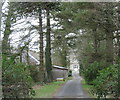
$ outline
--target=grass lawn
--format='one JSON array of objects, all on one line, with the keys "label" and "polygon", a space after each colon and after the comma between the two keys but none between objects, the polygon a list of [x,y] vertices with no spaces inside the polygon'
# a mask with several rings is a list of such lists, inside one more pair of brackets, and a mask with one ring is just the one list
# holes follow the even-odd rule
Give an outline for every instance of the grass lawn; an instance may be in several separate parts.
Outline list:
[{"label": "grass lawn", "polygon": [[88,85],[84,79],[81,81],[81,82],[84,90],[88,93],[91,98],[96,98],[96,96],[94,96],[91,92],[92,85]]},{"label": "grass lawn", "polygon": [[46,84],[45,85],[40,87],[41,88],[35,89],[36,95],[32,98],[52,98],[53,95],[56,91],[57,93],[57,91],[61,86],[67,82],[67,80],[70,80],[72,78],[69,78],[64,81],[56,81]]}]

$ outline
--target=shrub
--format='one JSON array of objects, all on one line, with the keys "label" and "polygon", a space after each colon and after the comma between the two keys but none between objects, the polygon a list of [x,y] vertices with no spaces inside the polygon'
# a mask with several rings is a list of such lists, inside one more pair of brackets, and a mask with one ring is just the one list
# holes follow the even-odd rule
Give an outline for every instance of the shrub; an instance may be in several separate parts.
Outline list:
[{"label": "shrub", "polygon": [[39,81],[40,76],[39,75],[39,71],[37,66],[29,65],[30,69],[30,74],[32,78],[34,81],[35,82],[39,82],[40,80]]},{"label": "shrub", "polygon": [[105,99],[108,94],[115,96],[113,97],[118,97],[119,93],[118,90],[119,92],[118,83],[118,66],[120,65],[113,65],[100,71],[100,75],[96,78],[97,79],[92,82],[93,84],[93,93],[97,95],[99,97],[97,98],[105,97]]},{"label": "shrub", "polygon": [[96,61],[93,63],[88,66],[86,66],[88,67],[83,69],[83,74],[85,79],[87,83],[88,84],[92,84],[92,81],[96,79],[96,78],[99,74],[99,71],[103,69],[104,67],[104,63],[102,62],[96,62]]},{"label": "shrub", "polygon": [[3,56],[2,67],[2,79],[3,93],[3,97],[6,98],[17,98],[26,97],[30,97],[34,91],[33,91],[31,87],[32,87],[32,81],[33,83],[31,76],[30,77],[30,72],[28,66],[21,63],[15,63],[13,59],[10,57]]},{"label": "shrub", "polygon": [[84,69],[83,68],[83,64],[80,64],[79,73],[80,76],[83,76]]}]

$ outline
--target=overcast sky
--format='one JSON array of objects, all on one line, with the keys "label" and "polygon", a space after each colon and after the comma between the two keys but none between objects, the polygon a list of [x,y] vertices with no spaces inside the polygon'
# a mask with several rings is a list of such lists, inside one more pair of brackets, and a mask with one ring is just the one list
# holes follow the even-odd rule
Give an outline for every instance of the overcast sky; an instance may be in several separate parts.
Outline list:
[{"label": "overcast sky", "polygon": [[[18,20],[17,21],[17,22],[12,25],[22,22],[23,22],[23,23],[16,25],[10,29],[14,30],[12,34],[10,36],[11,41],[11,45],[14,45],[12,46],[17,47],[21,38],[26,35],[30,32],[29,29],[27,29],[27,28],[31,26],[30,24],[27,24],[28,21],[33,25],[38,26],[38,23],[39,21],[37,17],[33,18],[35,17],[28,17],[27,19],[25,18]],[[37,51],[39,51],[39,45],[34,45],[34,42],[37,42],[39,40],[39,36],[37,30],[32,30],[34,31],[31,31],[32,32],[34,33],[31,35],[32,42],[31,40],[30,47],[30,49]],[[7,13],[8,9],[6,8],[7,6],[7,1],[9,0],[6,0],[6,1],[3,6],[2,8],[2,12]],[[44,15],[42,16],[43,18],[43,24],[45,27],[46,23],[46,19]],[[23,31],[17,32],[15,31],[23,28],[26,28],[26,30],[27,31]],[[55,22],[55,21],[51,19],[51,24],[54,24],[58,22]],[[4,30],[4,26],[3,22],[2,23],[2,30]],[[2,18],[2,21],[5,19],[3,18]],[[47,30],[43,30],[44,32]],[[44,41],[44,45],[45,47],[45,43]],[[53,28],[56,29],[56,27]],[[105,1],[107,0],[103,0]],[[3,35],[2,36],[3,38]],[[45,42],[45,39],[44,40]]]},{"label": "overcast sky", "polygon": [[[39,25],[38,21],[39,22],[37,15],[36,17],[31,17],[23,18],[19,20],[16,21],[16,23],[12,24],[11,30],[13,30],[12,34],[10,35],[11,45],[17,48],[19,44],[21,39],[22,39],[23,36],[27,35],[30,31],[29,26],[30,27],[32,26],[26,22],[28,22],[28,21],[33,25],[37,26]],[[31,41],[30,45],[30,49],[32,50],[39,51],[39,45],[35,44],[37,45],[33,44],[39,40],[39,36],[38,31],[34,29],[34,30],[31,31],[32,32],[31,37],[30,35],[32,41]],[[6,1],[3,6],[2,8],[2,12],[6,13],[6,15],[8,10],[7,7],[7,0]],[[42,17],[43,17],[42,23],[43,21],[43,27],[47,26],[46,25],[46,18],[43,13]],[[58,23],[52,19],[50,20],[51,24],[53,24]],[[2,23],[2,29],[4,32],[5,27],[3,23],[3,21]],[[21,29],[25,28],[27,29],[22,31],[18,31]],[[23,40],[23,44],[25,41],[27,42],[29,38],[27,39],[24,41]],[[45,37],[44,39],[44,48],[45,46]],[[46,29],[44,29],[43,32],[46,32]],[[5,18],[2,18],[2,19],[3,20],[1,21],[5,20]],[[3,36],[3,31],[2,33],[2,38]],[[17,24],[20,23],[22,24]],[[55,26],[54,29],[56,28]],[[22,43],[21,45],[23,45]]]}]

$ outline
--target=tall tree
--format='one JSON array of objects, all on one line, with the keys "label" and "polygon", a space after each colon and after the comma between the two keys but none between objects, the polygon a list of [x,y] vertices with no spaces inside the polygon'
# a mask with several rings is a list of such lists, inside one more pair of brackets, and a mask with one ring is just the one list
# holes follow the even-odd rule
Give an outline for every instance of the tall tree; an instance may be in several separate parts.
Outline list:
[{"label": "tall tree", "polygon": [[52,67],[51,54],[51,36],[50,32],[51,34],[50,21],[50,13],[49,8],[46,8],[47,20],[47,26],[46,39],[46,44],[45,55],[46,65],[45,65],[47,70],[48,80],[48,81],[52,81],[52,74],[51,70],[52,72]]},{"label": "tall tree", "polygon": [[[68,61],[67,56],[69,55],[69,51],[68,47],[69,47],[67,43],[67,41],[68,41],[66,37],[67,33],[64,29],[58,29],[54,31],[54,40],[52,42],[52,48],[54,52],[53,54],[54,56],[53,55],[54,59],[53,57],[53,63],[58,64],[60,66],[67,67],[68,65]],[[57,62],[59,61],[59,63],[57,63],[55,62],[57,61]],[[58,59],[58,61],[56,60],[56,59]],[[56,54],[57,52],[57,56]]]},{"label": "tall tree", "polygon": [[19,3],[15,3],[13,4],[17,5],[16,9],[19,14],[21,14],[21,16],[31,16],[29,17],[33,16],[37,16],[39,21],[38,24],[40,25],[36,26],[32,25],[36,30],[37,28],[37,30],[39,34],[39,50],[40,48],[39,55],[39,59],[40,63],[39,68],[39,77],[38,81],[39,81],[43,82],[44,80],[44,75],[45,71],[44,64],[44,58],[43,54],[44,56],[43,47],[43,34],[44,36],[43,32],[42,19],[42,11],[44,8],[44,3],[40,2],[39,3],[35,2],[34,3],[28,2],[17,2]]},{"label": "tall tree", "polygon": [[45,74],[44,62],[44,58],[43,54],[44,56],[43,45],[43,37],[42,24],[42,8],[39,8],[39,43],[40,47],[39,45],[40,52],[39,57],[40,55],[39,59],[40,63],[40,67],[39,70],[41,74],[40,73],[40,77],[41,81],[44,81],[44,76],[45,78],[44,74]]},{"label": "tall tree", "polygon": [[10,54],[9,50],[10,52],[9,38],[10,35],[12,31],[11,29],[11,25],[12,23],[15,19],[13,17],[14,14],[13,13],[12,5],[13,4],[9,3],[8,8],[9,9],[7,14],[6,15],[5,25],[5,29],[3,38],[2,43],[2,54],[9,55]]},{"label": "tall tree", "polygon": [[111,10],[110,7],[113,8],[113,4],[112,4],[109,3],[104,5],[106,6],[104,12],[105,12],[105,16],[106,20],[105,27],[106,41],[106,61],[107,65],[112,64],[113,64],[113,34],[114,30],[113,27],[114,27],[112,22],[113,21],[109,19],[111,19],[111,15],[112,17],[114,13],[112,8]]},{"label": "tall tree", "polygon": [[[120,1],[117,5],[118,9],[117,10],[117,23],[118,21],[117,28],[118,32],[119,31],[120,23]],[[117,33],[118,46],[118,60],[120,60],[120,32]],[[120,62],[119,61],[119,63],[120,63]]]},{"label": "tall tree", "polygon": [[[38,30],[40,37],[40,42],[39,40],[40,46],[41,47],[39,47],[41,51],[40,52],[40,64],[41,62],[39,69],[41,70],[45,69],[41,67],[43,67],[44,60],[43,62],[43,39],[42,24],[42,20],[41,18],[42,10],[45,10],[47,15],[47,25],[46,40],[46,45],[47,43],[46,48],[48,49],[46,49],[48,53],[46,54],[48,54],[47,58],[45,56],[45,59],[47,59],[49,58],[49,60],[46,60],[45,65],[48,64],[51,66],[46,67],[47,72],[51,73],[51,67],[52,69],[51,62],[51,56],[50,52],[51,48],[50,45],[51,45],[50,41],[51,43],[50,37],[51,39],[50,34],[50,20],[49,15],[51,10],[56,8],[57,7],[56,3],[52,3],[48,2],[47,3],[43,2],[42,4],[42,2],[36,3],[37,2],[33,3],[28,2],[24,3],[21,3],[22,2],[18,3],[15,3],[18,5],[17,9],[18,13],[21,13],[24,17],[24,15],[26,16],[30,16],[34,15],[39,17],[39,26]],[[52,76],[50,75],[48,74],[48,76]]]},{"label": "tall tree", "polygon": [[56,10],[58,10],[58,7],[59,3],[53,3],[47,2],[46,4],[45,2],[44,9],[46,10],[47,24],[46,28],[47,27],[46,37],[46,41],[45,56],[45,64],[47,72],[47,75],[48,81],[52,81],[53,80],[52,75],[52,67],[51,52],[51,30],[50,17],[51,11]]}]

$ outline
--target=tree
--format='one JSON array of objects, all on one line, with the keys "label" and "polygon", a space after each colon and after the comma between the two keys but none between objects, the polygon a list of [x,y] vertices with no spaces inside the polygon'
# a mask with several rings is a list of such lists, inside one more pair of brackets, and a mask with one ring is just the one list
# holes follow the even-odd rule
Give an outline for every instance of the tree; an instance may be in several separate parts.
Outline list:
[{"label": "tree", "polygon": [[52,81],[52,72],[51,74],[52,68],[51,55],[51,41],[50,30],[51,32],[50,23],[50,17],[49,13],[50,15],[49,8],[46,9],[47,17],[47,26],[46,39],[46,44],[45,55],[46,65],[45,65],[47,70],[48,80],[48,81]]},{"label": "tree", "polygon": [[[74,21],[75,24],[76,22],[78,26],[79,24],[78,28],[81,26],[81,30],[82,29],[86,31],[88,31],[86,35],[92,33],[90,36],[91,37],[93,37],[94,41],[94,42],[90,45],[94,47],[95,52],[92,53],[93,57],[94,59],[95,57],[95,59],[92,61],[97,60],[96,57],[97,58],[101,55],[99,51],[102,45],[101,46],[102,41],[106,40],[105,41],[106,47],[105,53],[106,51],[105,55],[106,61],[106,66],[108,66],[113,63],[114,54],[113,49],[114,46],[113,41],[113,37],[115,36],[113,36],[116,29],[116,21],[115,23],[116,17],[115,19],[116,13],[115,11],[116,3],[92,3],[91,5],[91,2],[89,7],[88,5],[83,3],[83,6],[85,6],[85,8],[78,7],[80,8],[77,9],[81,9],[79,13],[79,14],[76,15],[76,19],[72,21]],[[79,5],[82,5],[82,2],[81,4],[77,4]],[[98,60],[101,60],[101,56],[100,58]],[[101,7],[102,5],[102,9]],[[86,9],[87,7],[87,11]],[[108,50],[109,48],[109,52]],[[79,20],[79,23],[78,22]]]},{"label": "tree", "polygon": [[3,38],[2,43],[2,54],[9,55],[10,54],[10,50],[9,37],[12,32],[11,28],[10,30],[11,26],[11,25],[15,19],[14,20],[14,15],[12,5],[12,3],[9,3],[8,10],[9,8],[8,13],[6,16],[5,25],[5,29]]},{"label": "tree", "polygon": [[58,53],[56,57],[54,56],[55,57],[54,60],[55,58],[59,59],[59,65],[64,67],[68,67],[69,65],[69,61],[68,57],[70,53],[70,49],[73,48],[71,49],[75,49],[76,36],[69,37],[69,33],[77,34],[74,32],[76,32],[73,21],[73,17],[74,13],[72,10],[74,9],[72,9],[74,4],[70,3],[60,3],[60,7],[59,5],[60,11],[58,12],[54,12],[54,16],[55,18],[53,19],[57,21],[57,24],[54,26],[57,26],[57,29],[54,29],[53,33],[54,32],[53,48],[54,54],[57,53]]},{"label": "tree", "polygon": [[50,11],[57,9],[58,9],[58,7],[59,3],[48,3],[50,2],[46,3],[44,6],[46,7],[44,9],[46,10],[47,24],[46,28],[47,26],[46,38],[46,42],[45,55],[45,64],[47,72],[47,77],[49,82],[53,80],[52,77],[52,66],[51,53],[51,29],[50,25],[51,27],[50,22]]},{"label": "tree", "polygon": [[45,78],[44,73],[45,73],[44,62],[44,58],[43,54],[44,56],[43,47],[43,34],[44,36],[43,32],[42,19],[42,15],[43,7],[44,3],[40,3],[42,2],[38,3],[34,2],[36,3],[29,3],[31,2],[27,3],[29,2],[25,3],[19,2],[20,3],[16,3],[14,4],[19,6],[16,8],[16,9],[19,14],[21,14],[21,16],[38,16],[39,22],[39,26],[35,27],[37,26],[32,25],[36,30],[37,28],[37,30],[39,34],[39,46],[40,44],[39,49],[40,49],[39,56],[40,65],[39,66],[39,72],[40,78],[38,80],[42,82],[44,81],[44,76]]},{"label": "tree", "polygon": [[[9,2],[8,3],[8,12],[6,14],[2,13],[6,16],[3,16],[3,17],[5,24],[5,30],[3,32],[4,37],[3,35],[2,46],[2,87],[3,97],[6,98],[21,98],[30,97],[30,96],[32,92],[31,83],[32,85],[32,79],[31,79],[28,67],[23,64],[18,63],[16,60],[16,56],[20,54],[20,52],[16,54],[17,53],[12,52],[11,53],[12,49],[10,45],[10,36],[12,33],[12,32],[11,28],[14,23],[15,23],[17,18],[16,17],[17,13],[16,15],[15,10],[13,6],[13,3]],[[22,51],[26,46],[24,48],[24,46],[19,50]]]},{"label": "tree", "polygon": [[104,5],[103,8],[104,12],[104,16],[102,17],[104,17],[103,21],[105,22],[103,26],[104,26],[106,37],[106,61],[107,65],[105,66],[110,66],[108,65],[113,64],[113,37],[114,27],[113,29],[114,25],[111,19],[111,18],[114,14],[113,9],[114,5],[110,3],[107,4],[106,2],[105,4],[102,5]]},{"label": "tree", "polygon": [[43,9],[39,8],[39,37],[40,35],[39,41],[40,47],[39,45],[40,52],[39,57],[40,55],[39,59],[40,63],[40,67],[39,70],[41,74],[40,75],[41,79],[40,77],[41,81],[44,81],[44,76],[45,78],[44,74],[45,74],[44,62],[44,58],[43,54],[44,56],[43,45],[43,37],[42,24],[42,10]]},{"label": "tree", "polygon": [[[51,73],[52,68],[51,59],[51,42],[50,37],[51,39],[50,34],[50,18],[49,14],[50,16],[50,11],[52,11],[52,10],[57,8],[57,3],[49,3],[51,2],[44,3],[40,2],[38,3],[34,2],[36,3],[15,3],[18,5],[17,9],[18,13],[21,13],[24,17],[24,15],[27,16],[27,15],[32,16],[34,15],[39,17],[39,28],[38,32],[39,30],[40,40],[39,44],[40,42],[40,47],[39,47],[41,51],[40,52],[40,64],[41,62],[39,69],[41,70],[45,69],[41,67],[43,67],[44,60],[43,62],[43,39],[42,24],[42,19],[41,15],[43,10],[46,11],[47,22],[47,26],[46,39],[46,51],[44,52],[48,52],[44,54],[46,55],[45,58],[46,59],[45,62],[47,64],[45,64],[48,75],[48,77],[51,77],[52,74]],[[47,55],[47,59],[46,57]],[[43,72],[42,70],[41,72]],[[51,78],[50,80],[52,80]],[[26,9],[23,9],[24,8]]]},{"label": "tree", "polygon": [[67,56],[69,55],[69,47],[67,41],[68,41],[66,37],[67,33],[64,29],[58,29],[54,31],[54,40],[52,42],[52,49],[54,53],[53,54],[53,63],[54,63],[60,66],[67,67],[69,63],[68,62]]}]

